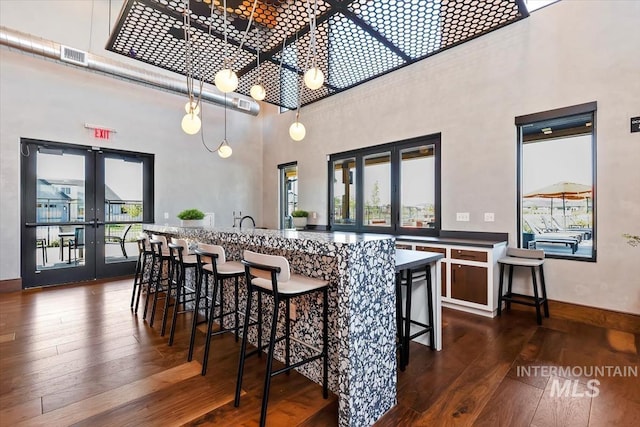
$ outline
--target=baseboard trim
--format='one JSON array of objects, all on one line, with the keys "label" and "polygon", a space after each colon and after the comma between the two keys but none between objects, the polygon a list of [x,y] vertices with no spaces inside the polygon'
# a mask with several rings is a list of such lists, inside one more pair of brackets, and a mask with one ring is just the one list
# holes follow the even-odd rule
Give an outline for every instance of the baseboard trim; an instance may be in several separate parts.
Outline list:
[{"label": "baseboard trim", "polygon": [[[551,318],[569,320],[609,329],[613,329],[636,334],[640,334],[640,315],[637,315],[610,310],[553,300],[549,300],[549,309]],[[534,308],[525,306],[518,304],[512,304],[512,309],[524,310],[534,312]]]},{"label": "baseboard trim", "polygon": [[22,290],[22,280],[21,278],[17,278],[15,279],[10,279],[0,280],[0,293],[6,293],[18,291]]}]

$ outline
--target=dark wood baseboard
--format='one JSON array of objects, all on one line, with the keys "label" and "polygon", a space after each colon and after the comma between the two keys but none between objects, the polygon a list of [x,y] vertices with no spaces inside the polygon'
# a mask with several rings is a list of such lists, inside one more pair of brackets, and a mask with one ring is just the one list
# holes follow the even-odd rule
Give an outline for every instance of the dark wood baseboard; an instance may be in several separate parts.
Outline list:
[{"label": "dark wood baseboard", "polygon": [[[549,300],[549,304],[550,318],[569,320],[609,329],[613,329],[636,334],[640,334],[640,315],[637,315],[582,305],[552,300]],[[517,304],[513,304],[512,309],[534,312],[534,308]]]},{"label": "dark wood baseboard", "polygon": [[0,293],[5,293],[18,291],[22,289],[22,282],[21,278],[16,278],[18,279],[12,279],[0,280]]}]

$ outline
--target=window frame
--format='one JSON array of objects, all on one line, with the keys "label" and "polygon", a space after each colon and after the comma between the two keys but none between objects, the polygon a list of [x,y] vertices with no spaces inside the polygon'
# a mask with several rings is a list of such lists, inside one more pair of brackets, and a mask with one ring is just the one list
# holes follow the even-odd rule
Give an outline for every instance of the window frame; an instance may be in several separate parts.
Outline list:
[{"label": "window frame", "polygon": [[[286,229],[284,210],[285,212],[285,205],[287,197],[287,194],[285,194],[285,186],[286,178],[285,174],[287,169],[296,166],[296,176],[298,176],[298,165],[297,161],[290,161],[292,162],[283,163],[278,165],[278,183],[279,187],[278,208],[278,215],[279,219],[278,221],[280,229]],[[297,201],[296,204],[296,209],[297,207]]]},{"label": "window frame", "polygon": [[[356,232],[377,233],[399,235],[438,236],[441,229],[441,132],[428,135],[352,150],[327,155],[328,162],[328,196],[327,211],[328,225],[331,230]],[[417,228],[401,227],[401,218],[400,205],[402,185],[400,180],[401,166],[401,151],[410,148],[418,147],[424,145],[434,145],[434,211],[436,219],[433,228]],[[374,154],[391,153],[390,187],[391,191],[391,223],[389,227],[364,225],[364,158]],[[334,185],[333,181],[334,171],[334,162],[354,158],[356,162],[356,219],[355,224],[334,224],[334,195]]]},{"label": "window frame", "polygon": [[522,217],[523,213],[522,202],[523,190],[522,192],[523,178],[523,135],[522,128],[524,125],[571,116],[590,113],[592,115],[591,144],[591,152],[592,186],[593,190],[592,195],[592,252],[590,257],[578,256],[571,254],[544,253],[546,258],[588,262],[596,262],[597,258],[597,101],[540,112],[516,117],[515,121],[517,138],[517,214],[516,223],[517,247],[522,249],[523,245],[522,232],[523,222]]}]

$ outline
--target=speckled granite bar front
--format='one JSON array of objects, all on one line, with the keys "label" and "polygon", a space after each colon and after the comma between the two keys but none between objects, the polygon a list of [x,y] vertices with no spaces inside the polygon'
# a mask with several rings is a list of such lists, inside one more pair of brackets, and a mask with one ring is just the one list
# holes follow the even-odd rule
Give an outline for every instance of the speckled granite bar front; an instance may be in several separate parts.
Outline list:
[{"label": "speckled granite bar front", "polygon": [[[144,225],[146,231],[185,238],[191,243],[202,242],[222,245],[226,249],[228,259],[239,260],[244,249],[288,257],[293,272],[330,281],[329,303],[329,388],[339,396],[339,426],[370,426],[396,404],[395,295],[394,287],[395,273],[395,240],[392,236],[346,233],[319,233],[288,230],[253,230],[169,227],[156,225]],[[321,347],[321,298],[309,294],[296,301],[296,320],[293,324],[291,333],[294,338]],[[319,383],[321,379],[321,361],[299,367],[301,373]],[[292,343],[292,363],[311,350]],[[263,315],[270,315],[272,308],[268,299],[264,298]],[[244,311],[246,293],[243,285],[240,311]],[[276,349],[276,357],[283,361],[283,346]],[[215,367],[215,352],[209,365]],[[225,304],[231,300],[229,293],[225,298]],[[255,331],[249,339],[255,338]]]}]

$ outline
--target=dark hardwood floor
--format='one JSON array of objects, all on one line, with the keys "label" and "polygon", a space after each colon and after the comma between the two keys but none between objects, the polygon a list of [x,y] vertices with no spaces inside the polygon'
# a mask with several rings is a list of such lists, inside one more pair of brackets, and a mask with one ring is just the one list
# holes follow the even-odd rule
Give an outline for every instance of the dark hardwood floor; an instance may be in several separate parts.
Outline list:
[{"label": "dark hardwood floor", "polygon": [[[248,359],[240,408],[232,406],[239,345],[229,333],[214,339],[207,376],[200,375],[204,334],[199,334],[194,362],[186,362],[190,317],[182,316],[173,347],[167,347],[166,337],[159,337],[159,321],[153,328],[129,310],[131,279],[0,294],[0,425],[157,426],[189,425],[225,426],[258,425],[265,359]],[[537,326],[531,312],[512,310],[500,318],[490,319],[445,309],[443,351],[435,352],[412,342],[410,366],[398,375],[398,404],[378,422],[378,426],[432,426],[467,425],[494,426],[635,426],[640,418],[640,381],[636,376],[599,376],[597,386],[574,369],[568,373],[563,367],[634,367],[638,372],[640,334],[552,318]],[[275,377],[270,393],[268,426],[337,426],[337,396],[322,400],[321,388],[297,373]],[[540,367],[551,367],[550,372],[541,372]]]}]

